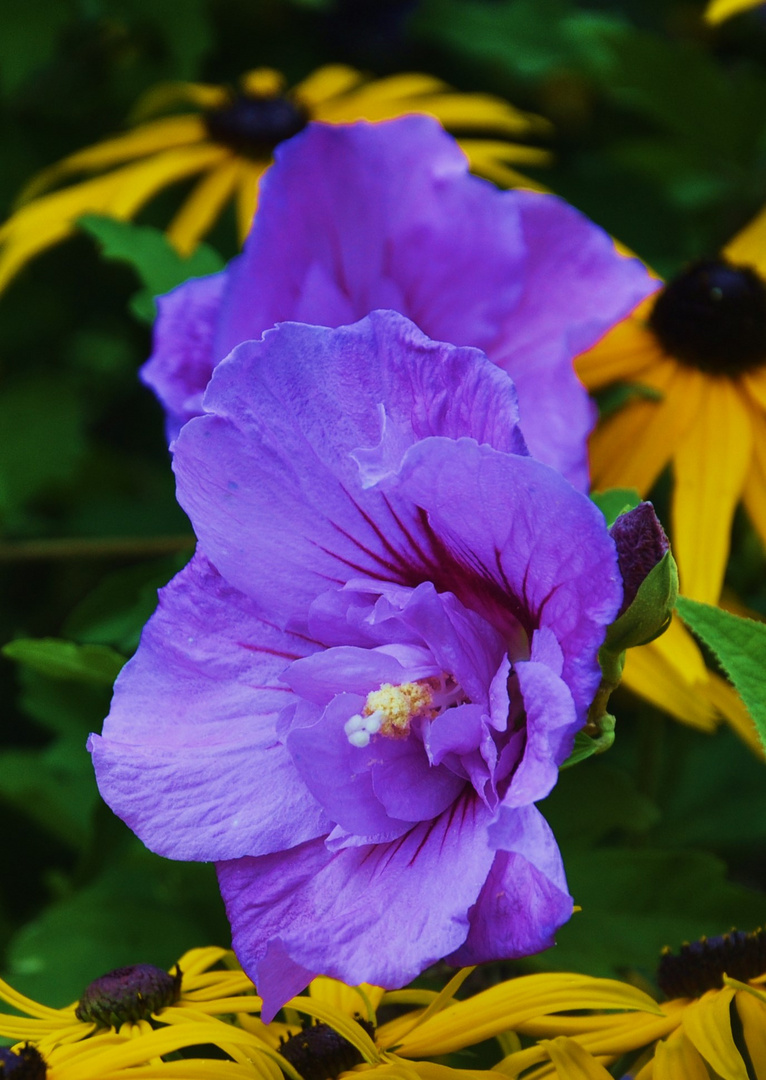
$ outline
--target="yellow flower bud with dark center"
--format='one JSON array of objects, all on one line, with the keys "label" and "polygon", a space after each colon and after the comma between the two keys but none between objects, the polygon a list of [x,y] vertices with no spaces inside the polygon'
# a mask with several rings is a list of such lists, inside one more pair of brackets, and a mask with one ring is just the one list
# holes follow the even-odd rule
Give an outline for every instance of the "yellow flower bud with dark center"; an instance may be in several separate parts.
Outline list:
[{"label": "yellow flower bud with dark center", "polygon": [[648,321],[649,326],[665,351],[683,363],[707,374],[735,378],[766,364],[766,282],[751,267],[734,265],[723,258],[696,261],[672,280],[658,296]]},{"label": "yellow flower bud with dark center", "polygon": [[[279,1052],[300,1074],[304,1080],[335,1080],[341,1073],[349,1070],[362,1063],[364,1059],[358,1049],[326,1023],[306,1021],[302,1031],[281,1042]],[[373,1038],[375,1034],[374,1024],[355,1015],[356,1022]]]},{"label": "yellow flower bud with dark center", "polygon": [[766,932],[760,928],[752,932],[745,932],[733,930],[729,933],[682,945],[677,955],[668,948],[664,949],[659,964],[656,977],[660,989],[671,999],[700,997],[708,990],[720,989],[724,986],[723,975],[745,982],[763,974],[766,969]]},{"label": "yellow flower bud with dark center", "polygon": [[27,1044],[16,1051],[6,1047],[0,1047],[0,1080],[45,1080],[47,1070],[45,1061],[37,1049],[31,1045]]},{"label": "yellow flower bud with dark center", "polygon": [[177,968],[174,976],[157,967],[147,964],[139,964],[113,970],[91,982],[81,996],[74,1014],[79,1020],[117,1029],[124,1023],[147,1019],[163,1008],[173,1004],[180,999],[182,972]]}]

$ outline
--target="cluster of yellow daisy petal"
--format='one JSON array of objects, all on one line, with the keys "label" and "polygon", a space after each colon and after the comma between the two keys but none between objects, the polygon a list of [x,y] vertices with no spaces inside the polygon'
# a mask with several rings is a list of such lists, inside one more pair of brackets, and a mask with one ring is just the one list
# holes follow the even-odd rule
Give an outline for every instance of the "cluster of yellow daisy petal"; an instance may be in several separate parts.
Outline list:
[{"label": "cluster of yellow daisy petal", "polygon": [[[751,934],[734,934],[688,946],[672,959],[670,984],[690,995],[659,1003],[642,989],[625,982],[564,973],[526,975],[506,980],[459,999],[457,995],[475,968],[461,969],[440,992],[414,988],[390,991],[366,984],[353,988],[328,977],[315,978],[306,994],[289,1000],[278,1019],[267,1025],[260,1018],[261,999],[230,951],[215,947],[192,949],[181,958],[170,976],[147,965],[121,969],[94,981],[76,1004],[57,1010],[28,999],[0,979],[0,997],[20,1015],[0,1014],[0,1037],[17,1041],[11,1050],[0,1049],[0,1076],[22,1080],[276,1080],[333,1080],[352,1071],[382,1080],[477,1080],[557,1077],[570,1080],[612,1080],[607,1068],[619,1062],[638,1080],[710,1079],[745,1080],[766,1075],[766,972],[753,973],[763,964],[766,942],[762,930]],[[494,1038],[496,1062],[488,1069],[455,1068],[441,1063],[446,1055],[464,1052]],[[723,969],[728,961],[740,967],[745,981],[729,977]],[[740,1033],[735,1037],[731,1010],[736,1013]]]}]

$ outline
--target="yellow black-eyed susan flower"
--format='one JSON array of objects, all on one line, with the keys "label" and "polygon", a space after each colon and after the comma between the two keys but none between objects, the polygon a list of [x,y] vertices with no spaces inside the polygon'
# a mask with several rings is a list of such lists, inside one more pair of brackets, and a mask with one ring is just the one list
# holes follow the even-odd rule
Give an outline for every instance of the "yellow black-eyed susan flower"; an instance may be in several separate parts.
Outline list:
[{"label": "yellow black-eyed susan flower", "polygon": [[[233,1063],[247,1069],[250,1080],[282,1080],[281,1062],[271,1047],[253,1034],[218,1018],[234,1011],[259,1013],[261,1004],[248,977],[239,969],[215,967],[232,954],[221,948],[194,949],[184,955],[171,973],[144,963],[115,970],[91,982],[78,1001],[63,1009],[54,1009],[29,999],[0,979],[0,997],[21,1015],[0,1014],[0,1036],[18,1041],[0,1074],[20,1080],[105,1080],[130,1070],[130,1076],[148,1078],[162,1065],[161,1076],[173,1076],[172,1063],[162,1063],[163,1056],[201,1045],[214,1045],[227,1054]],[[188,1080],[211,1074],[199,1070],[182,1074]],[[44,1069],[40,1076],[24,1073],[26,1057],[30,1068]],[[238,1072],[227,1071],[232,1080],[245,1080]]]},{"label": "yellow black-eyed susan flower", "polygon": [[635,1080],[714,1080],[752,1080],[766,1075],[766,932],[760,930],[750,933],[736,931],[684,945],[675,955],[666,949],[658,968],[657,983],[667,998],[654,1016],[631,1009],[571,1014],[579,1005],[573,1002],[566,1006],[571,1015],[546,1015],[523,1021],[516,1031],[543,1040],[532,1046],[509,1054],[495,1069],[508,1077],[536,1080],[557,1075],[557,1062],[548,1040],[566,1039],[573,1060],[578,1052],[571,1049],[574,1042],[592,1058],[580,1054],[583,1071],[560,1075],[582,1076],[583,1080],[610,1076],[605,1070],[620,1059],[620,1069]]},{"label": "yellow black-eyed susan flower", "polygon": [[[514,166],[546,163],[549,153],[511,140],[549,130],[543,118],[520,111],[504,101],[486,94],[457,92],[429,74],[408,73],[371,81],[349,66],[331,65],[318,69],[290,90],[279,73],[262,67],[243,75],[236,90],[221,86],[189,83],[160,84],[139,103],[135,115],[141,122],[130,131],[77,152],[44,170],[22,191],[17,210],[0,229],[0,289],[33,256],[71,234],[79,217],[91,212],[129,220],[158,192],[176,181],[200,177],[167,229],[167,237],[182,256],[190,254],[229,202],[235,201],[240,240],[247,234],[256,205],[258,180],[271,162],[275,146],[301,131],[310,120],[341,124],[361,119],[381,120],[412,112],[429,113],[457,135],[474,171],[502,185],[530,184]],[[56,191],[48,190],[71,177],[98,174]],[[157,116],[180,107],[193,111]]]},{"label": "yellow black-eyed susan flower", "polygon": [[649,392],[635,396],[600,425],[591,441],[592,480],[595,487],[628,486],[646,494],[668,463],[673,468],[672,539],[684,594],[707,603],[718,602],[729,550],[732,518],[741,499],[758,533],[766,540],[766,215],[765,211],[723,249],[719,257],[693,263],[643,304],[576,363],[586,387],[594,391],[615,382],[637,384]]},{"label": "yellow black-eyed susan flower", "polygon": [[[644,992],[613,980],[576,975],[531,975],[502,983],[458,1001],[455,996],[474,968],[461,969],[440,992],[416,988],[390,991],[366,984],[354,988],[327,977],[314,978],[307,994],[293,998],[269,1025],[259,1017],[261,1002],[231,953],[221,949],[196,949],[185,955],[172,975],[144,965],[111,973],[91,984],[78,1003],[64,1010],[47,1009],[0,982],[2,997],[25,1016],[1,1016],[0,1035],[24,1040],[0,1054],[0,1076],[22,1080],[283,1080],[335,1080],[351,1068],[383,1080],[485,1080],[497,1075],[490,1070],[452,1068],[429,1059],[460,1051],[492,1037],[498,1040],[500,1054],[516,1050],[520,1045],[512,1030],[530,1019],[568,1008],[626,1010],[660,1015],[662,1009]],[[202,1056],[211,1045],[227,1054],[225,1059]],[[394,1017],[379,1024],[379,1009]],[[581,1051],[563,1046],[562,1054]]]},{"label": "yellow black-eyed susan flower", "polygon": [[743,11],[762,5],[763,0],[711,0],[705,11],[705,20],[713,24],[717,24]]}]

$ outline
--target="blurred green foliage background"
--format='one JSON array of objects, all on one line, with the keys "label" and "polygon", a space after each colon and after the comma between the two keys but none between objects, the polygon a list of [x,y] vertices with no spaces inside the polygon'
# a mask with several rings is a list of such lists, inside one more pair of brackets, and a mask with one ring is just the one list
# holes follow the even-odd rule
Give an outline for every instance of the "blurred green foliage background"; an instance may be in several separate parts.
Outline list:
[{"label": "blurred green foliage background", "polygon": [[[140,281],[128,264],[103,258],[92,235],[82,234],[39,257],[0,298],[0,640],[11,643],[0,666],[0,808],[3,840],[0,897],[0,965],[18,987],[55,1005],[71,1001],[90,979],[118,965],[143,961],[169,965],[188,946],[229,941],[212,867],[169,863],[148,853],[99,801],[84,743],[108,710],[111,681],[134,647],[161,585],[184,564],[194,539],[176,503],[159,408],[135,376],[150,347],[150,328],[133,314]],[[766,12],[753,11],[713,30],[702,22],[702,0],[293,0],[5,0],[0,11],[0,205],[9,213],[16,191],[34,172],[67,153],[121,130],[137,96],[160,80],[188,78],[227,84],[259,64],[281,68],[292,83],[322,63],[341,60],[379,75],[416,69],[438,75],[461,89],[490,91],[552,120],[556,163],[536,178],[577,205],[662,273],[671,273],[689,259],[716,250],[766,202]],[[614,750],[567,772],[544,808],[562,844],[573,894],[584,909],[561,934],[558,949],[530,960],[525,969],[573,967],[596,974],[631,973],[651,981],[658,949],[706,933],[755,928],[766,917],[766,769],[728,732],[705,738],[624,695],[615,704],[619,729]],[[742,519],[738,523],[729,581],[750,609],[766,615],[764,553]],[[181,184],[156,199],[139,220],[161,226],[187,189]],[[209,240],[225,260],[237,251],[233,218],[224,217]]]}]

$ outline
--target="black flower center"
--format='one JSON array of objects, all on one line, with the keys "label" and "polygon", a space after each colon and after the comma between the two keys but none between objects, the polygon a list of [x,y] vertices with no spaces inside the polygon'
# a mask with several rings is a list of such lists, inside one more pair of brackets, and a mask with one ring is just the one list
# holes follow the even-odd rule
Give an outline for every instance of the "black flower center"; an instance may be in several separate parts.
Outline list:
[{"label": "black flower center", "polygon": [[[351,1069],[362,1062],[363,1058],[358,1049],[331,1027],[323,1022],[312,1023],[308,1020],[302,1031],[282,1042],[279,1051],[295,1068],[305,1080],[335,1080],[343,1072]],[[373,1038],[375,1031],[373,1024],[356,1016],[356,1022]]]},{"label": "black flower center", "polygon": [[180,996],[181,972],[177,969],[175,975],[170,975],[161,969],[149,964],[140,964],[117,969],[93,981],[83,993],[75,1012],[78,1019],[117,1029],[124,1023],[147,1019],[159,1010],[176,1002]]},{"label": "black flower center", "polygon": [[232,148],[242,155],[257,159],[269,158],[278,144],[302,131],[308,121],[308,116],[304,109],[282,96],[256,97],[237,95],[230,103],[206,114],[205,120],[210,137],[215,141]]},{"label": "black flower center", "polygon": [[696,942],[682,945],[677,956],[665,949],[660,960],[656,976],[659,987],[668,998],[691,998],[700,996],[708,990],[723,988],[723,974],[744,982],[766,973],[766,933],[762,928],[752,932],[744,932],[733,930],[727,934],[711,938],[703,938]]},{"label": "black flower center", "polygon": [[735,377],[766,363],[766,282],[750,267],[731,265],[723,259],[697,261],[671,281],[659,295],[649,319],[649,326],[665,350],[682,362],[708,374]]},{"label": "black flower center", "polygon": [[46,1072],[46,1064],[39,1051],[32,1046],[27,1044],[15,1052],[5,1047],[0,1047],[0,1079],[8,1080],[45,1080]]}]

